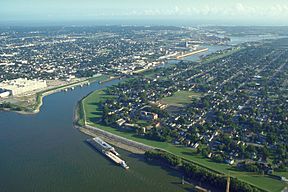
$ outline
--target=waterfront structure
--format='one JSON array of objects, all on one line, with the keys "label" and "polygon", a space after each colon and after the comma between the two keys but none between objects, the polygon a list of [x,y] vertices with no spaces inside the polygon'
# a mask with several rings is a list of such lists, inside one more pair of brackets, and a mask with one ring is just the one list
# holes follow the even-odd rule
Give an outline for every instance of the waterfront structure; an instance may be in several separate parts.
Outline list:
[{"label": "waterfront structure", "polygon": [[6,93],[3,95],[7,95],[7,93],[9,93],[13,96],[22,94],[30,92],[35,90],[42,89],[47,87],[46,81],[44,80],[29,80],[25,78],[20,78],[18,79],[11,80],[7,81],[4,81],[0,83],[0,91],[1,89],[3,93]]}]

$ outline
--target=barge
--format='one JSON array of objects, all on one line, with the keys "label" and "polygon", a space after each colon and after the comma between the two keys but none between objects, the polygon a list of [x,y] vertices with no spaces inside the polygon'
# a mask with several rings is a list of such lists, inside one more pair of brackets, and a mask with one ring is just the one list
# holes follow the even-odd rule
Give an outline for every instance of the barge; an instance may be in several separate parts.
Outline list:
[{"label": "barge", "polygon": [[125,161],[120,158],[120,154],[116,151],[114,147],[113,147],[104,141],[100,138],[98,137],[94,137],[96,138],[88,139],[87,138],[87,142],[94,148],[103,154],[108,158],[117,164],[121,166],[126,169],[129,169],[129,167],[126,163]]}]

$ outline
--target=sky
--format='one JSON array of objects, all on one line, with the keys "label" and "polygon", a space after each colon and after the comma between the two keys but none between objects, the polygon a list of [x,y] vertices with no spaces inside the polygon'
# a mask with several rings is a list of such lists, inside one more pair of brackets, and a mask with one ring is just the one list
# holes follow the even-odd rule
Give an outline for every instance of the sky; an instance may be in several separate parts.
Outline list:
[{"label": "sky", "polygon": [[288,25],[288,0],[0,0],[0,22],[6,22],[45,21],[55,22],[66,21],[86,21],[109,20],[164,20],[168,22],[170,20],[192,22],[218,24],[223,24],[227,23],[231,24],[262,25]]}]

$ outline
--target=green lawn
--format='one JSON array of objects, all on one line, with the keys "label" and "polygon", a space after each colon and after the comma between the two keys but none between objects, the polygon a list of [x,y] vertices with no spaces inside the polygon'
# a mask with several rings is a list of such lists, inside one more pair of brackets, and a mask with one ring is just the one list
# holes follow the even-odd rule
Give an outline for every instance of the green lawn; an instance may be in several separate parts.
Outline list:
[{"label": "green lawn", "polygon": [[168,105],[180,107],[186,104],[187,104],[191,103],[193,99],[199,98],[201,95],[201,94],[190,91],[178,91],[171,96],[163,98],[160,102],[164,104],[168,104]]},{"label": "green lawn", "polygon": [[288,178],[288,172],[275,172],[275,175],[282,176]]},{"label": "green lawn", "polygon": [[99,82],[107,80],[111,77],[107,75],[102,75],[100,76],[92,77],[88,79],[89,82],[93,82],[98,81]]},{"label": "green lawn", "polygon": [[108,95],[107,96],[103,90],[99,90],[97,91],[92,93],[85,98],[83,100],[84,112],[86,116],[86,121],[89,122],[97,122],[101,119],[102,115],[102,111],[99,106],[99,104],[109,98],[112,98],[113,96]]},{"label": "green lawn", "polygon": [[[86,122],[90,125],[100,128],[104,130],[120,136],[152,146],[163,149],[174,154],[191,161],[199,165],[214,171],[221,173],[228,174],[232,176],[236,177],[246,182],[268,191],[275,192],[281,191],[285,187],[285,183],[275,179],[270,178],[267,176],[252,175],[254,173],[242,172],[234,170],[231,166],[224,164],[213,162],[208,159],[196,154],[191,148],[176,146],[172,144],[164,142],[160,142],[146,139],[139,137],[130,132],[120,131],[117,129],[106,126],[101,125],[98,123],[101,118],[102,112],[98,104],[106,99],[114,96],[106,95],[103,90],[99,90],[92,93],[86,97],[83,101],[84,111],[86,118]],[[168,101],[172,102],[188,102],[188,98],[195,93],[187,92],[179,92],[173,96],[173,99],[169,98]],[[183,100],[179,97],[184,97],[182,96],[185,95],[186,99]]]},{"label": "green lawn", "polygon": [[231,50],[224,50],[223,53],[217,54],[212,54],[210,55],[206,58],[201,61],[201,62],[206,63],[208,63],[216,60],[219,59],[226,57],[235,53],[241,50],[242,48],[240,47],[236,47],[238,48],[234,48]]}]

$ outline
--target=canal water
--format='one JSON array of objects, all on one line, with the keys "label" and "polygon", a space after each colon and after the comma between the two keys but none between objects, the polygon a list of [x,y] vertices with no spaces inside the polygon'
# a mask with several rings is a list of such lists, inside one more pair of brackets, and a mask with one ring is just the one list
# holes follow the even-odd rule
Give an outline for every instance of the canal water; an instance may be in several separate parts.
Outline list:
[{"label": "canal water", "polygon": [[213,53],[227,49],[240,44],[248,42],[252,42],[261,41],[269,39],[274,39],[283,38],[287,36],[268,35],[267,36],[263,35],[247,35],[245,36],[230,36],[231,41],[225,45],[202,45],[198,48],[208,48],[208,51],[203,52],[193,55],[186,57],[182,60],[190,61],[194,61],[195,62],[201,60],[201,58],[210,54]]},{"label": "canal water", "polygon": [[118,149],[120,153],[130,167],[127,171],[111,162],[102,155],[92,149],[84,142],[87,136],[74,129],[72,125],[73,110],[77,102],[91,91],[118,83],[118,79],[101,85],[95,83],[85,87],[79,87],[72,91],[57,93],[44,98],[44,103],[39,114],[33,115],[22,115],[11,112],[0,112],[0,192],[33,192],[67,191],[71,192],[76,191],[94,192],[123,191],[127,192],[162,191],[187,191],[187,186],[180,185],[181,179],[181,175],[173,170],[164,168],[158,165],[147,164],[142,157],[135,155],[123,150]]}]

